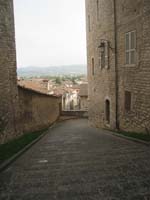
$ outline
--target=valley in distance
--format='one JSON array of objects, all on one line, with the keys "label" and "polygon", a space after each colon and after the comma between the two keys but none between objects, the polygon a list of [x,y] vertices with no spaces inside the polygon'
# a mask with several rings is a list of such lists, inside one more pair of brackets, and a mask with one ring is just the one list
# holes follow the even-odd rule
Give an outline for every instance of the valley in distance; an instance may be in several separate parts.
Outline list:
[{"label": "valley in distance", "polygon": [[17,69],[18,77],[18,85],[35,90],[46,93],[51,94],[60,94],[62,95],[67,92],[65,91],[69,92],[75,89],[80,90],[80,85],[85,84],[87,85],[87,69],[86,65],[65,65],[67,66],[62,66],[42,67],[25,67],[19,68]]}]

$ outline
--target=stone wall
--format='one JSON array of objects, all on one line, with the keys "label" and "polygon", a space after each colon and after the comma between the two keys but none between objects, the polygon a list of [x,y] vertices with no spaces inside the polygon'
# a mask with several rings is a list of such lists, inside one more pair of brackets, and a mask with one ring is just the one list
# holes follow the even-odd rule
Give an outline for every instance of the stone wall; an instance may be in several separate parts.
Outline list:
[{"label": "stone wall", "polygon": [[[150,131],[150,33],[149,35],[150,27],[150,1],[134,1],[131,5],[131,1],[127,0],[125,3],[123,0],[117,0],[117,11],[118,39],[117,37],[118,45],[118,49],[119,83],[119,112],[120,128],[129,131],[145,132]],[[136,32],[136,65],[130,65],[126,66],[125,63],[125,55],[124,57],[125,49],[125,33],[133,30],[137,31]],[[126,112],[124,108],[125,100],[124,95],[125,91],[130,91],[132,96],[131,108],[131,112]],[[121,9],[121,5],[124,5],[124,9]]]},{"label": "stone wall", "polygon": [[84,118],[88,118],[88,111],[84,111],[78,110],[80,111],[63,111],[61,112],[61,116],[68,116],[72,117],[75,116],[73,117]]},{"label": "stone wall", "polygon": [[18,116],[18,95],[17,86],[16,65],[16,54],[15,41],[14,24],[13,5],[13,1],[11,0],[0,0],[0,143],[3,143],[9,140],[18,135],[18,128],[16,124],[17,124]]},{"label": "stone wall", "polygon": [[19,92],[19,98],[20,112],[21,120],[20,118],[20,123],[22,127],[24,133],[29,132],[31,132],[43,129],[48,127],[52,124],[59,118],[61,110],[61,97],[57,97],[55,96],[49,95],[42,93],[29,89],[18,86]]},{"label": "stone wall", "polygon": [[[149,35],[150,27],[150,0],[138,0],[134,1],[130,0],[102,0],[96,1],[90,0],[86,0],[87,26],[87,38],[88,60],[88,69],[89,91],[89,116],[91,124],[100,127],[105,127],[113,129],[115,128],[117,123],[116,119],[118,118],[119,128],[126,131],[145,132],[150,132],[150,33]],[[133,65],[126,65],[125,60],[125,34],[131,31],[136,31],[136,63]],[[99,54],[98,47],[102,39],[109,41],[109,68],[100,69],[99,65]],[[131,110],[126,113],[125,106],[125,91],[131,92]],[[105,99],[110,100],[110,122],[109,126],[105,123],[106,111]],[[95,75],[93,76],[91,71],[92,65],[92,57],[95,61]],[[89,15],[90,17],[90,30],[89,27]],[[97,6],[97,2],[99,2],[99,9]]]},{"label": "stone wall", "polygon": [[[144,132],[149,132],[150,130],[150,69],[150,37],[149,33],[150,27],[150,1],[144,1],[138,0],[131,4],[131,0],[127,0],[126,2],[118,0],[117,3],[117,29],[118,35],[117,39],[118,45],[118,53],[119,87],[119,115],[120,129],[129,131]],[[125,33],[132,31],[136,31],[136,63],[133,65],[125,65]],[[131,91],[131,111],[126,113],[125,109],[125,91]],[[123,4],[124,8],[120,9]]]},{"label": "stone wall", "polygon": [[[116,89],[115,82],[115,54],[113,49],[109,53],[109,67],[101,69],[99,62],[99,46],[102,40],[110,41],[111,47],[114,47],[114,14],[113,1],[107,0],[99,0],[99,10],[97,13],[97,1],[90,0],[86,0],[87,35],[87,52],[88,74],[89,92],[88,90],[89,96],[89,119],[92,125],[99,127],[104,127],[108,125],[105,119],[105,100],[108,99],[111,103],[111,122],[110,126],[114,129],[116,122],[116,107],[115,109],[116,102],[115,93]],[[92,60],[94,57],[94,76],[92,73]],[[88,30],[90,25],[90,31]]]},{"label": "stone wall", "polygon": [[87,96],[83,96],[81,97],[80,98],[80,110],[84,111],[88,111],[88,97]]}]

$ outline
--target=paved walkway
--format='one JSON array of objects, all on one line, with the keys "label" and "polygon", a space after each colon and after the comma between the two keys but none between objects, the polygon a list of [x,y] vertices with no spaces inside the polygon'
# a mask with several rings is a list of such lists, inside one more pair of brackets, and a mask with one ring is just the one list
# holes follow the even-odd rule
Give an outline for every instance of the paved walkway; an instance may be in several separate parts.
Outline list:
[{"label": "paved walkway", "polygon": [[88,127],[86,120],[70,120],[57,124],[46,136],[23,155],[5,171],[0,176],[0,200],[129,200],[150,200],[150,148],[146,146],[111,135],[104,131]]}]

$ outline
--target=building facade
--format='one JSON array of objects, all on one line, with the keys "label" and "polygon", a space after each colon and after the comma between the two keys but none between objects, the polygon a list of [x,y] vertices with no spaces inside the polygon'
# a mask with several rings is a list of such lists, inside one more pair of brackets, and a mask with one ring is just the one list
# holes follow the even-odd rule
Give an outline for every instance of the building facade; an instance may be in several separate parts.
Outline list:
[{"label": "building facade", "polygon": [[86,0],[87,38],[88,71],[89,91],[89,119],[92,125],[103,128],[120,129],[127,131],[141,132],[150,133],[150,33],[149,35],[150,27],[150,1],[146,0],[98,0]]},{"label": "building facade", "polygon": [[17,137],[18,131],[18,127],[16,126],[16,122],[18,119],[18,94],[17,85],[16,64],[16,54],[14,26],[13,2],[12,0],[0,0],[0,143],[3,143],[11,139],[16,135]]},{"label": "building facade", "polygon": [[84,83],[80,85],[79,95],[80,99],[80,107],[79,105],[80,109],[80,110],[84,111],[88,111],[88,84],[86,83]]},{"label": "building facade", "polygon": [[63,94],[62,97],[62,110],[65,111],[72,111],[79,110],[79,97],[78,93],[79,93],[78,89],[68,88],[67,89]]}]

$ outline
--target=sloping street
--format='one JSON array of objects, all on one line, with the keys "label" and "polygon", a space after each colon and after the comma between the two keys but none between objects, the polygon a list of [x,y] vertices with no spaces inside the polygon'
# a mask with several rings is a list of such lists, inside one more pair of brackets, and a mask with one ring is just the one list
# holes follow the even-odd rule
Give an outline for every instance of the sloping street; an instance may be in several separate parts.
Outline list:
[{"label": "sloping street", "polygon": [[89,127],[87,120],[81,119],[77,120],[71,120],[59,123],[49,130],[49,133],[13,163],[10,167],[0,174],[0,200],[129,200],[146,200],[150,199],[150,147],[121,138],[112,135],[106,131]]}]

